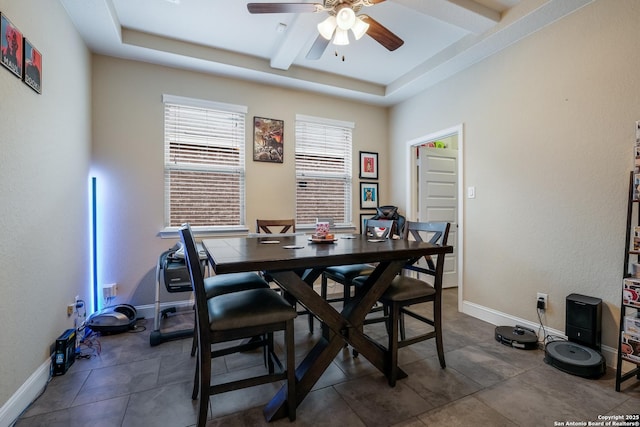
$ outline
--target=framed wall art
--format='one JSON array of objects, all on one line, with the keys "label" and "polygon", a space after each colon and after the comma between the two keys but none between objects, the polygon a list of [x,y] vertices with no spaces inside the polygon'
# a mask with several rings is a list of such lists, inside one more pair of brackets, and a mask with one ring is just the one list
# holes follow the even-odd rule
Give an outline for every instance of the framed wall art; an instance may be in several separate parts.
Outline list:
[{"label": "framed wall art", "polygon": [[9,70],[19,78],[22,78],[23,66],[23,35],[11,22],[4,14],[0,14],[0,62]]},{"label": "framed wall art", "polygon": [[24,38],[24,74],[23,81],[37,93],[41,93],[42,65],[42,58],[41,54],[30,42],[27,38]]},{"label": "framed wall art", "polygon": [[378,153],[360,151],[360,170],[359,177],[365,179],[378,179]]},{"label": "framed wall art", "polygon": [[372,213],[361,213],[360,216],[360,234],[362,234],[365,228],[365,224],[366,220],[370,219],[375,215]]},{"label": "framed wall art", "polygon": [[374,209],[378,207],[379,200],[378,187],[378,183],[362,182],[360,184],[360,209]]},{"label": "framed wall art", "polygon": [[278,163],[283,163],[283,147],[284,143],[283,138],[284,124],[283,120],[274,119],[259,117],[254,117],[254,161]]}]

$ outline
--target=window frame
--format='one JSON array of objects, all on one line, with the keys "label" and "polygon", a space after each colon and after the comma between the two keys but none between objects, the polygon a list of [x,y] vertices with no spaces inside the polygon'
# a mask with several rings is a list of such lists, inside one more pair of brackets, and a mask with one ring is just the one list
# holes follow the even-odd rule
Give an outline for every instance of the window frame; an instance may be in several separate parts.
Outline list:
[{"label": "window frame", "polygon": [[[353,154],[354,150],[353,139],[354,122],[337,120],[305,115],[297,114],[295,126],[295,169],[296,189],[295,204],[296,228],[301,229],[311,229],[315,226],[315,222],[313,223],[300,222],[298,213],[299,209],[298,204],[299,199],[298,194],[301,179],[307,178],[314,178],[344,181],[345,190],[344,209],[344,216],[343,220],[336,220],[334,226],[337,229],[354,229],[353,218]],[[299,166],[299,123],[306,123],[310,125],[317,125],[323,127],[337,128],[348,132],[348,151],[345,150],[344,173],[340,174],[332,174],[325,171],[319,171],[317,174],[312,171],[300,171]],[[320,214],[321,218],[327,215]]]},{"label": "window frame", "polygon": [[179,225],[170,225],[170,190],[167,180],[167,170],[187,170],[200,171],[205,170],[215,172],[228,172],[235,167],[220,167],[219,165],[186,167],[182,164],[171,168],[166,156],[169,151],[169,142],[166,116],[168,105],[175,105],[179,107],[190,107],[228,113],[235,113],[242,116],[243,128],[235,142],[240,152],[238,163],[234,171],[240,178],[239,193],[239,225],[201,225],[192,227],[194,234],[201,235],[225,233],[230,234],[249,231],[246,224],[246,115],[249,111],[247,106],[166,94],[162,95],[163,109],[163,222],[164,226],[159,235],[164,238],[173,238],[178,235]]}]

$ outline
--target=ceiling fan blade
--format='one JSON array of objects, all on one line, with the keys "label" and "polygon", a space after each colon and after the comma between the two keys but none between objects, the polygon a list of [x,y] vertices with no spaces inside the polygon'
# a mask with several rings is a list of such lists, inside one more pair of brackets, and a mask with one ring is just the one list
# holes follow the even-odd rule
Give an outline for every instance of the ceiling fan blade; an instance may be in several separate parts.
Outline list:
[{"label": "ceiling fan blade", "polygon": [[318,36],[314,42],[306,56],[306,59],[313,60],[320,59],[327,47],[330,42],[329,40],[325,39],[322,35],[318,35]]},{"label": "ceiling fan blade", "polygon": [[361,15],[360,18],[370,25],[366,33],[368,35],[390,51],[394,51],[395,50],[404,44],[404,41],[397,36],[381,24],[372,18],[366,15]]},{"label": "ceiling fan blade", "polygon": [[248,11],[253,14],[268,13],[295,13],[316,12],[322,9],[318,9],[323,7],[323,5],[315,3],[248,3],[247,6]]}]

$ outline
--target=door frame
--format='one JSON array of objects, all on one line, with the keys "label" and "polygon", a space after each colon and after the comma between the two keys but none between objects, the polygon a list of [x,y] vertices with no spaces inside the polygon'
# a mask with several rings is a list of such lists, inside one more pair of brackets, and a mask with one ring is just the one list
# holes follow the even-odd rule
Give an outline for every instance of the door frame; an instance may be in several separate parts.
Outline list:
[{"label": "door frame", "polygon": [[405,199],[407,202],[407,206],[406,210],[408,219],[417,217],[418,203],[414,203],[418,191],[417,184],[415,152],[416,147],[422,144],[440,139],[456,134],[458,135],[458,155],[457,159],[458,181],[458,203],[457,218],[458,228],[457,232],[458,238],[457,258],[458,282],[458,311],[462,312],[464,277],[464,249],[464,171],[463,167],[464,141],[464,128],[462,122],[461,124],[416,138],[410,140],[405,143],[405,152],[409,154],[406,176],[406,192]]}]

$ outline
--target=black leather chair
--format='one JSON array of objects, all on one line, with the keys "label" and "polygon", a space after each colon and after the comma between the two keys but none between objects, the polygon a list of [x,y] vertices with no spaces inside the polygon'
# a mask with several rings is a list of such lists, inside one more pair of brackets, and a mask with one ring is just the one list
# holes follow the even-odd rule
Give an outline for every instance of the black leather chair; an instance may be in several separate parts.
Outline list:
[{"label": "black leather chair", "polygon": [[[235,273],[211,276],[204,278],[204,288],[207,299],[224,294],[251,289],[269,288],[268,282],[255,272],[245,272],[243,273]],[[191,356],[195,355],[197,347],[197,338],[195,328],[194,330]],[[239,347],[237,351],[245,351],[249,349],[245,347]],[[261,343],[256,340],[251,341],[257,346]]]},{"label": "black leather chair", "polygon": [[[321,296],[330,302],[343,301],[345,304],[351,297],[351,293],[353,285],[352,280],[358,276],[367,275],[374,271],[375,266],[368,264],[354,264],[350,265],[345,265],[328,267],[322,274],[321,283]],[[367,219],[362,234],[374,238],[390,238],[394,225],[392,220],[381,220]],[[343,286],[343,296],[341,297],[328,299],[328,281],[329,279]]]},{"label": "black leather chair", "polygon": [[[442,368],[446,368],[442,336],[442,282],[444,257],[442,253],[434,264],[432,257],[425,257],[426,267],[417,265],[417,260],[403,269],[403,273],[394,279],[379,301],[383,304],[385,316],[367,320],[365,324],[381,321],[387,321],[388,343],[388,350],[391,357],[390,361],[392,370],[388,382],[393,388],[397,379],[398,349],[402,348],[424,340],[435,338],[438,357]],[[446,222],[406,222],[404,236],[419,241],[428,241],[435,244],[446,245],[450,228],[450,224]],[[434,330],[407,338],[404,320],[405,315],[432,326]],[[433,318],[428,318],[411,310],[409,306],[426,302],[433,302]],[[431,283],[406,274],[410,270],[433,277]],[[356,287],[364,285],[367,277],[363,276],[352,280]],[[428,235],[427,239],[422,237]]]},{"label": "black leather chair", "polygon": [[[263,288],[240,291],[207,298],[195,242],[189,226],[184,224],[180,229],[181,238],[185,247],[185,259],[187,263],[195,296],[196,314],[196,324],[198,343],[198,358],[194,383],[199,383],[198,391],[194,386],[193,400],[197,398],[199,390],[200,399],[197,426],[204,427],[206,423],[210,396],[225,392],[272,382],[286,380],[287,386],[288,415],[291,422],[296,418],[296,391],[294,341],[294,320],[297,315],[294,308],[282,297],[273,290]],[[225,350],[211,351],[212,344],[220,343],[250,338],[256,336],[264,336],[269,348],[269,373],[254,377],[239,379],[211,386],[212,359],[225,354]],[[286,352],[286,371],[275,372],[271,356],[273,352],[273,335],[274,331],[284,331]]]}]

